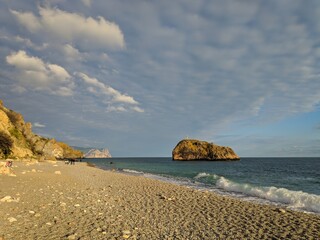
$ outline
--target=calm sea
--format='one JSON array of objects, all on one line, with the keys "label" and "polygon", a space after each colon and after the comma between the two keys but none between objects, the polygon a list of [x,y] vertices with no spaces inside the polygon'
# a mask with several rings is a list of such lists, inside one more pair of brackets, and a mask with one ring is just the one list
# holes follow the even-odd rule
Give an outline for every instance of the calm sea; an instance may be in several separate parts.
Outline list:
[{"label": "calm sea", "polygon": [[85,161],[93,163],[98,167],[106,170],[113,169],[131,174],[142,175],[148,177],[205,190],[217,192],[221,194],[228,195],[252,201],[256,201],[269,204],[276,204],[283,205],[296,210],[311,212],[320,213],[320,158],[243,158],[239,161],[218,162],[200,161],[174,161],[170,158],[112,158],[110,159],[85,159]]}]

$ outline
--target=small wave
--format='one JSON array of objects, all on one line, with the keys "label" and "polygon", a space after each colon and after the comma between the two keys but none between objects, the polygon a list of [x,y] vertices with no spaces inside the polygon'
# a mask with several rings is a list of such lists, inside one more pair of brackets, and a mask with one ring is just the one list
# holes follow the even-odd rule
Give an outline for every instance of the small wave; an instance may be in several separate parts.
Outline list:
[{"label": "small wave", "polygon": [[249,184],[242,184],[231,181],[221,176],[216,182],[216,186],[225,190],[240,193],[273,201],[282,203],[287,204],[292,208],[297,209],[301,209],[314,212],[320,213],[320,196],[313,194],[306,193],[301,191],[295,191],[289,190],[285,188],[267,187],[259,187],[253,186]]},{"label": "small wave", "polygon": [[214,179],[218,179],[221,177],[215,174],[210,174],[203,172],[202,172],[198,174],[193,178],[196,179],[205,178],[209,178],[209,177]]},{"label": "small wave", "polygon": [[123,169],[122,171],[130,173],[139,174],[144,174],[144,172],[137,171],[129,169]]}]

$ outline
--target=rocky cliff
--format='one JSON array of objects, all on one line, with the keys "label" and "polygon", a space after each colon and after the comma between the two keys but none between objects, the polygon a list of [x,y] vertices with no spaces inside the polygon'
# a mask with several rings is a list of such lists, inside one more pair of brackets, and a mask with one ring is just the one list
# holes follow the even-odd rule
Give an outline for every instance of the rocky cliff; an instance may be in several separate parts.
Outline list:
[{"label": "rocky cliff", "polygon": [[102,149],[101,151],[98,149],[92,149],[88,151],[84,156],[86,158],[110,158],[112,157],[108,149]]},{"label": "rocky cliff", "polygon": [[240,160],[239,156],[229,147],[219,146],[212,143],[196,140],[187,139],[180,141],[177,145],[173,150],[172,155],[173,160],[208,160],[212,161],[225,160]]},{"label": "rocky cliff", "polygon": [[33,133],[32,130],[32,123],[25,123],[22,115],[9,109],[4,106],[2,101],[0,99],[0,158],[7,158],[7,157],[19,159],[22,158],[44,158],[48,159],[61,158],[78,158],[83,156],[82,152],[75,150],[65,143],[59,142],[54,139],[50,139],[42,137]]}]

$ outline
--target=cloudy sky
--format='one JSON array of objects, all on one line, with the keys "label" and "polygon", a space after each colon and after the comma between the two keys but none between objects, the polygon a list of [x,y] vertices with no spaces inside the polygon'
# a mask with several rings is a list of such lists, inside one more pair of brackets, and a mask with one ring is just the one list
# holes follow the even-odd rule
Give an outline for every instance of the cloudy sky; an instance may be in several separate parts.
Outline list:
[{"label": "cloudy sky", "polygon": [[169,156],[176,143],[183,138],[196,138],[230,146],[241,156],[320,156],[320,0],[281,1],[233,0],[167,0],[157,1],[135,0],[83,0],[79,1],[55,0],[0,0],[0,97],[8,107],[22,113],[27,121],[32,123],[34,132],[77,146],[88,147],[107,147],[113,156]]}]

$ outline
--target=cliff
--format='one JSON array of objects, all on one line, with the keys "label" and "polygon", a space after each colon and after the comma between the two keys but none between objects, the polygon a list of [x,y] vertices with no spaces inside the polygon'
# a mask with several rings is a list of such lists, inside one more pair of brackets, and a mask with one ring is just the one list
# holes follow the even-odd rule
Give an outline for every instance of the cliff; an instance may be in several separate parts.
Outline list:
[{"label": "cliff", "polygon": [[172,152],[172,160],[208,160],[212,161],[227,160],[240,160],[239,156],[229,147],[220,146],[210,143],[203,141],[187,139],[179,142]]},{"label": "cliff", "polygon": [[92,149],[88,151],[84,156],[86,158],[110,158],[112,157],[108,149],[102,149],[101,151],[98,149]]},{"label": "cliff", "polygon": [[2,101],[0,99],[0,158],[7,158],[7,157],[19,159],[22,158],[44,158],[48,159],[63,158],[79,158],[83,156],[82,152],[75,150],[68,145],[62,142],[59,142],[54,139],[45,138],[35,134],[32,131],[32,123],[25,123],[22,115],[9,109],[4,106]]}]

